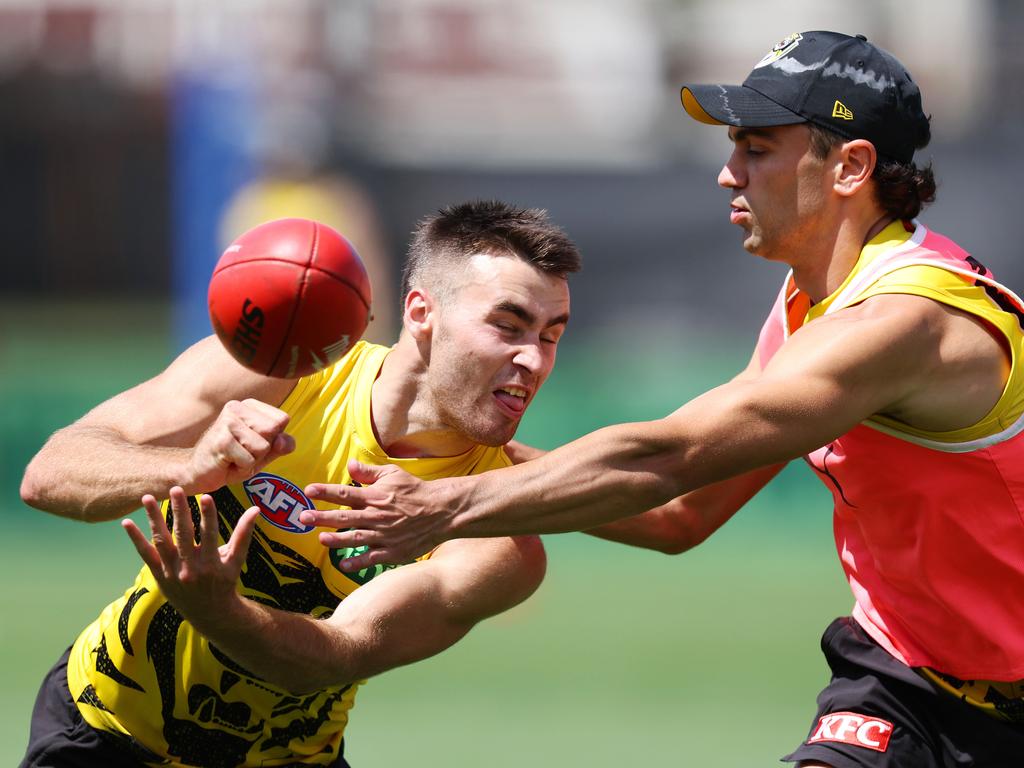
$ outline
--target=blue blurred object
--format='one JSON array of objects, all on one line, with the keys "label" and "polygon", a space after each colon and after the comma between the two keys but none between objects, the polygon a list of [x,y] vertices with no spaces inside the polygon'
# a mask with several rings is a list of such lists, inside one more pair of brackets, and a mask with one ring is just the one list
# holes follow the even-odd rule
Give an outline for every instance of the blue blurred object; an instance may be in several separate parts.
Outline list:
[{"label": "blue blurred object", "polygon": [[212,77],[205,72],[181,73],[171,82],[172,202],[173,241],[172,256],[173,333],[176,347],[182,349],[211,332],[207,307],[207,284],[222,247],[218,234],[224,208],[238,189],[255,177],[259,169],[254,147],[259,118],[255,82],[233,70],[231,77]]}]

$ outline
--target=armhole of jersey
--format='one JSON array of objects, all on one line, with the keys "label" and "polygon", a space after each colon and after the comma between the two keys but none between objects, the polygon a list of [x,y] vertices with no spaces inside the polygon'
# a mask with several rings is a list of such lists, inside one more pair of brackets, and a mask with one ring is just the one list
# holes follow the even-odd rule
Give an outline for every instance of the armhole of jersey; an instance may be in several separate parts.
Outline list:
[{"label": "armhole of jersey", "polygon": [[278,406],[280,410],[290,414],[294,412],[296,405],[303,400],[310,391],[316,387],[322,386],[322,381],[330,369],[324,370],[309,376],[297,380],[296,385],[282,403]]},{"label": "armhole of jersey", "polygon": [[[918,268],[938,271],[962,279],[966,287],[972,287],[959,275],[938,265],[913,265],[898,268],[881,276],[846,306],[853,306],[875,296],[887,294],[915,295],[930,299],[969,315],[980,321],[1008,356],[1010,367],[1010,374],[996,403],[982,418],[970,426],[945,432],[932,432],[913,428],[897,420],[881,416],[864,421],[865,425],[906,440],[940,450],[961,451],[975,450],[1016,433],[1024,411],[1024,379],[1018,371],[1019,361],[1014,349],[1013,342],[1005,330],[999,327],[983,315],[955,302],[942,289],[916,283],[898,282],[893,279],[905,270]],[[974,285],[979,290],[984,296],[984,286]]]}]

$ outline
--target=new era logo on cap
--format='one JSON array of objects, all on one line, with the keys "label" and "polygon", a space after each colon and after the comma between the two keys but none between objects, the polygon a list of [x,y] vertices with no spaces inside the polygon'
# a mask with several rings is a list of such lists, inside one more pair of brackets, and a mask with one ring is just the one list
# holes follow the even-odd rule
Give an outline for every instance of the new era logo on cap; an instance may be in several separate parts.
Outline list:
[{"label": "new era logo on cap", "polygon": [[824,715],[819,719],[817,728],[806,744],[826,742],[843,743],[882,752],[886,752],[894,724],[881,719],[851,712],[837,712]]},{"label": "new era logo on cap", "polygon": [[832,117],[847,120],[854,120],[854,115],[852,111],[838,100],[836,100],[833,107]]}]

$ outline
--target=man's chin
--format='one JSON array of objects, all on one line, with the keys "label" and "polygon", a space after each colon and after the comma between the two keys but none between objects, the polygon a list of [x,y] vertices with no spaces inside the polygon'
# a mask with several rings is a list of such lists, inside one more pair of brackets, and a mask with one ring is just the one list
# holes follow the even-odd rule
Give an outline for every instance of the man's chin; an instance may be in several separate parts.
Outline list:
[{"label": "man's chin", "polygon": [[465,425],[459,431],[463,436],[475,444],[490,447],[499,447],[503,446],[513,439],[520,422],[517,418],[514,423],[506,421],[502,424],[496,424],[486,425],[482,424],[470,425]]},{"label": "man's chin", "polygon": [[513,439],[517,430],[519,425],[518,419],[511,427],[494,431],[482,437],[478,442],[483,445],[490,447],[500,447],[505,445]]}]

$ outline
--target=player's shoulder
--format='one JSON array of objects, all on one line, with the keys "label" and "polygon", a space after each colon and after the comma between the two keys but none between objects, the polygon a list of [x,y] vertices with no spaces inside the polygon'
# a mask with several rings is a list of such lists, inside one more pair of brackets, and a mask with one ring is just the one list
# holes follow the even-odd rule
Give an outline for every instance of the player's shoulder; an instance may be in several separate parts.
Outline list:
[{"label": "player's shoulder", "polygon": [[862,302],[829,313],[806,324],[794,333],[780,349],[766,369],[778,373],[802,374],[809,370],[830,371],[837,380],[849,382],[898,376],[905,380],[907,370],[925,370],[936,364],[939,357],[937,353],[949,330],[948,320],[941,305],[928,299],[913,295],[886,294],[869,298]]},{"label": "player's shoulder", "polygon": [[886,335],[893,338],[906,334],[915,335],[920,342],[932,336],[938,337],[941,333],[948,315],[948,309],[941,303],[924,296],[900,293],[883,293],[869,296],[860,301],[825,315],[805,327],[822,332],[840,332],[852,334]]}]

